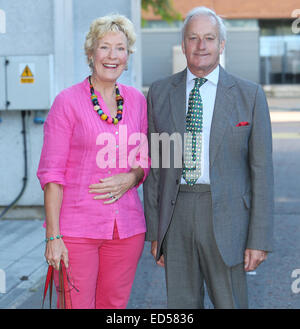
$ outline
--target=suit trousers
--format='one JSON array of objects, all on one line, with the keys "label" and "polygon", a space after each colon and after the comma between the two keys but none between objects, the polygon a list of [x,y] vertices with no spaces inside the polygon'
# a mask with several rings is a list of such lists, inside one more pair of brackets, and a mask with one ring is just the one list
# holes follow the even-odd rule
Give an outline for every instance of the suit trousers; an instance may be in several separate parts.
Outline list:
[{"label": "suit trousers", "polygon": [[172,219],[164,240],[162,248],[165,262],[165,268],[168,303],[168,308],[188,308],[193,309],[204,308],[204,281],[207,288],[208,295],[215,308],[248,308],[248,296],[247,289],[246,274],[243,268],[243,264],[239,264],[233,267],[229,267],[224,263],[215,240],[213,229],[212,206],[211,194],[209,185],[197,184],[193,186],[182,184],[180,187]]}]

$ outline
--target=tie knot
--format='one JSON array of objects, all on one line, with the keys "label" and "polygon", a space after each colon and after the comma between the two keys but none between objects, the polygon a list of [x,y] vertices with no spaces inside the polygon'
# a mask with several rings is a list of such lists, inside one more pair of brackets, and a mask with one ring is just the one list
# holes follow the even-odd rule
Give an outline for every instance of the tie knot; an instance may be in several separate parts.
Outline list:
[{"label": "tie knot", "polygon": [[199,88],[208,80],[205,78],[195,78],[194,81],[195,79],[195,83],[194,88]]}]

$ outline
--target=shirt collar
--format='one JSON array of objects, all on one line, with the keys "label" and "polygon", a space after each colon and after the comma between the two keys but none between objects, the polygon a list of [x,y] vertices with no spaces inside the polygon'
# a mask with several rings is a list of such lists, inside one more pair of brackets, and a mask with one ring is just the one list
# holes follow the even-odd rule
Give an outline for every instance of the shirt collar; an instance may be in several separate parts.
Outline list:
[{"label": "shirt collar", "polygon": [[[215,69],[206,76],[205,77],[208,81],[212,83],[216,86],[217,86],[219,78],[219,64]],[[187,82],[190,83],[194,83],[193,80],[193,79],[197,78],[189,69],[188,67],[187,70]]]}]

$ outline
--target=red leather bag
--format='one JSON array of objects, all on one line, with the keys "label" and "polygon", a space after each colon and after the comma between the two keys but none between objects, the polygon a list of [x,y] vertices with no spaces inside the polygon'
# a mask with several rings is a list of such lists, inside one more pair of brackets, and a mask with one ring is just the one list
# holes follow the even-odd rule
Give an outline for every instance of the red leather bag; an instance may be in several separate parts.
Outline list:
[{"label": "red leather bag", "polygon": [[[62,309],[72,309],[72,305],[71,300],[69,283],[68,276],[64,262],[61,259],[59,270],[59,285],[58,289],[59,299],[59,308]],[[44,307],[44,304],[48,289],[49,287],[49,294],[50,308],[51,310],[52,298],[52,293],[54,278],[53,280],[54,274],[54,270],[53,266],[49,265],[46,278],[44,290],[42,308]]]}]

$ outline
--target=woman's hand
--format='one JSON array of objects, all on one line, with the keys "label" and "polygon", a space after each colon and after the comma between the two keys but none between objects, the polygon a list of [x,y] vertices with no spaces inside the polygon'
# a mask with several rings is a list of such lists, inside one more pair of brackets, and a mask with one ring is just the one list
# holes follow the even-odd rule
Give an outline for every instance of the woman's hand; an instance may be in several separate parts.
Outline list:
[{"label": "woman's hand", "polygon": [[45,256],[46,260],[48,264],[53,266],[56,270],[59,270],[60,260],[64,260],[63,261],[67,269],[68,267],[68,261],[69,263],[68,255],[68,251],[62,239],[60,238],[61,239],[56,239],[48,241],[46,245]]},{"label": "woman's hand", "polygon": [[[46,216],[46,238],[55,237],[60,234],[59,225],[59,220],[61,205],[63,197],[63,188],[61,185],[51,182],[50,182],[45,185],[44,192],[44,200]],[[68,252],[66,248],[62,239],[53,238],[55,240],[49,240],[46,245],[45,257],[48,264],[53,266],[58,271],[61,258],[64,262],[66,267],[68,267]]]},{"label": "woman's hand", "polygon": [[110,204],[116,201],[122,197],[126,192],[137,184],[143,176],[144,172],[142,168],[134,169],[127,173],[123,173],[117,174],[113,176],[102,179],[100,179],[98,184],[93,184],[89,186],[89,193],[102,194],[100,195],[94,196],[94,199],[109,199],[108,201],[104,201],[104,204]]}]

